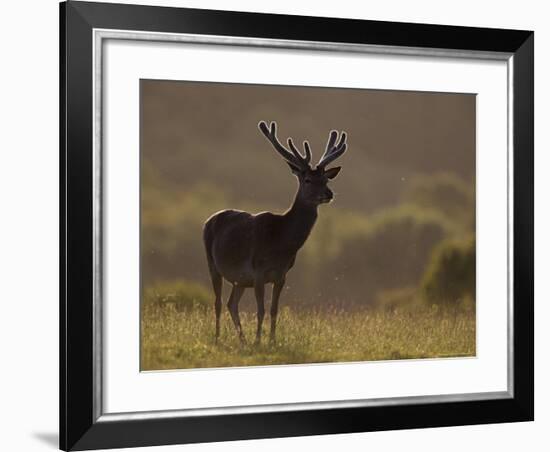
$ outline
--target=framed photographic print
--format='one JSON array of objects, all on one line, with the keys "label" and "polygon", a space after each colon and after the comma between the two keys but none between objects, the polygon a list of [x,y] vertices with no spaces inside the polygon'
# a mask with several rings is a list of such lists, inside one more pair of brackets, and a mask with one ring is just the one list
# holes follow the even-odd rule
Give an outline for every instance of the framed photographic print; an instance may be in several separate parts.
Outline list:
[{"label": "framed photographic print", "polygon": [[534,409],[533,366],[533,32],[68,1],[61,4],[61,217],[60,446],[64,451],[533,420]]}]

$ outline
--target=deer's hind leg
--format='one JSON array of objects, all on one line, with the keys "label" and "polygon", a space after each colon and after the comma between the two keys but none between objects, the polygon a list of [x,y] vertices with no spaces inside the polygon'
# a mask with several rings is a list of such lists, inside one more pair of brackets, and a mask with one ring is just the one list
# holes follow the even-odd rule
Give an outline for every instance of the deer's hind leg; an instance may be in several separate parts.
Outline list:
[{"label": "deer's hind leg", "polygon": [[234,284],[228,301],[227,306],[231,316],[241,343],[245,344],[245,337],[242,330],[239,314],[238,307],[239,302],[245,289],[244,287]]},{"label": "deer's hind leg", "polygon": [[262,326],[265,312],[264,299],[265,286],[263,281],[261,281],[256,283],[254,288],[255,290],[255,294],[257,305],[257,328],[255,344],[259,344],[261,340],[262,330]]},{"label": "deer's hind leg", "polygon": [[209,259],[209,269],[211,277],[213,289],[215,294],[215,316],[216,320],[215,333],[215,342],[217,343],[219,338],[220,332],[220,322],[222,299],[221,300],[222,294],[223,279],[221,275],[217,270],[213,264],[212,265]]}]

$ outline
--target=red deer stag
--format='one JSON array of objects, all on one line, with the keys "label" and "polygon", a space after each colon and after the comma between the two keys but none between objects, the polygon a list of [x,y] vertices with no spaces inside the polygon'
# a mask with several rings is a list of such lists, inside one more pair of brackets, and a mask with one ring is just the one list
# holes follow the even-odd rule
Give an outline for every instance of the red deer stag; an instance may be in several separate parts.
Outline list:
[{"label": "red deer stag", "polygon": [[337,131],[331,131],[324,154],[314,169],[310,165],[312,155],[308,141],[304,142],[305,156],[296,148],[291,138],[288,139],[288,149],[283,146],[276,137],[276,123],[272,121],[270,128],[263,120],[257,126],[288,165],[298,180],[299,185],[292,206],[283,214],[263,212],[254,215],[243,211],[224,210],[211,216],[204,225],[203,236],[209,269],[215,294],[215,306],[216,324],[215,337],[217,343],[220,332],[221,301],[223,278],[233,285],[227,305],[241,343],[245,343],[238,310],[238,304],[246,288],[254,288],[257,305],[257,322],[256,343],[260,343],[264,316],[264,285],[272,283],[271,321],[270,340],[274,342],[279,299],[287,273],[294,264],[297,252],[305,243],[317,219],[317,209],[320,204],[329,203],[333,198],[333,193],[327,185],[328,181],[336,177],[342,167],[326,169],[327,165],[342,155],[346,150],[346,133],[342,132],[339,137]]}]

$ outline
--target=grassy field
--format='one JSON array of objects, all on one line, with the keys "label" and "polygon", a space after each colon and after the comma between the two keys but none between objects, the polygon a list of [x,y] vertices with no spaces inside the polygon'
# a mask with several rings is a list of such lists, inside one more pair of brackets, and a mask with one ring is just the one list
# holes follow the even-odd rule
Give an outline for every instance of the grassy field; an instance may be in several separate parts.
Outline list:
[{"label": "grassy field", "polygon": [[264,322],[264,335],[262,344],[253,346],[256,323],[255,314],[242,312],[241,319],[246,336],[250,345],[241,346],[236,336],[229,314],[225,311],[222,316],[222,328],[219,344],[214,343],[214,317],[213,308],[177,310],[173,304],[144,303],[142,307],[141,330],[141,370],[151,370],[312,363],[469,356],[475,356],[475,312],[448,308],[432,308],[424,307],[414,311],[390,311],[366,309],[345,312],[334,309],[312,310],[294,310],[284,306],[278,316],[277,342],[269,345],[269,315]]}]

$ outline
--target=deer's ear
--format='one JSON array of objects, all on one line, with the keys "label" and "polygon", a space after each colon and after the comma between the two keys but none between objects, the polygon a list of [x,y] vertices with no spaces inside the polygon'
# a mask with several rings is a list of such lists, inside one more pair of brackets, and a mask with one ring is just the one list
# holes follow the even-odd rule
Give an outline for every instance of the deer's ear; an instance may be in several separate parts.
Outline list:
[{"label": "deer's ear", "polygon": [[341,167],[339,166],[337,167],[331,168],[326,170],[325,172],[325,176],[329,179],[333,179],[337,176],[341,169]]},{"label": "deer's ear", "polygon": [[291,170],[291,172],[297,176],[300,176],[302,172],[302,170],[297,166],[287,161],[287,164]]}]

